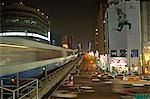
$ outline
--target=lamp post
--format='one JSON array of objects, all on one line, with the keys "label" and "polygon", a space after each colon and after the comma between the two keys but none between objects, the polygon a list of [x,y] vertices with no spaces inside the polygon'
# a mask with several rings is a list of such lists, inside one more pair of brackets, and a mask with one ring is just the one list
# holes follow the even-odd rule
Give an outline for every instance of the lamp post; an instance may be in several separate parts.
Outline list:
[{"label": "lamp post", "polygon": [[128,65],[128,69],[130,75],[131,73],[131,67],[130,63],[131,57],[131,53],[130,49],[127,49],[127,57],[128,63],[127,62]]}]

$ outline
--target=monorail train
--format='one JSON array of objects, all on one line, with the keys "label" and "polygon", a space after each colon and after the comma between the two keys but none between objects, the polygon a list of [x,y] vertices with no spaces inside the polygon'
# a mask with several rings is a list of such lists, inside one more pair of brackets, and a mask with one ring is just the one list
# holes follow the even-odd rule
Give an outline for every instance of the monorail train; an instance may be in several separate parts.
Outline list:
[{"label": "monorail train", "polygon": [[77,52],[76,50],[66,49],[64,48],[51,45],[33,41],[28,40],[14,37],[2,37],[0,43],[0,64],[0,68],[1,72],[0,73],[0,77],[11,75],[16,73],[19,72],[20,77],[30,77],[38,75],[43,73],[43,69],[46,68],[47,68],[48,71],[56,68],[68,62],[77,58]]}]

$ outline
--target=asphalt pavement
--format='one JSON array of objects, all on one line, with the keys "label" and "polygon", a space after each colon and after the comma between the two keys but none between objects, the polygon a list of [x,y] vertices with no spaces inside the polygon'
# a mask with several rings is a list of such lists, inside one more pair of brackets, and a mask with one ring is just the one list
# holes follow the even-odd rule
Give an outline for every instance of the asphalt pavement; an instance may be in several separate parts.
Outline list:
[{"label": "asphalt pavement", "polygon": [[[86,64],[83,64],[82,67],[81,71],[77,74],[73,75],[74,79],[73,80],[73,86],[68,87],[64,86],[61,86],[55,91],[60,90],[66,90],[73,91],[77,93],[77,97],[72,99],[119,99],[117,98],[118,96],[112,92],[112,85],[107,83],[107,84],[103,81],[94,82],[90,79],[92,79],[92,75],[95,71],[97,69],[93,67],[92,70],[90,70],[92,68],[88,65],[88,67],[87,66],[86,68],[87,64],[87,62],[85,62]],[[84,90],[76,90],[79,89],[80,86],[80,88],[83,87],[89,87],[93,89],[87,90],[88,89]],[[68,98],[64,98],[53,97],[51,98],[49,99],[66,99]],[[89,68],[87,68],[90,67],[90,69]]]},{"label": "asphalt pavement", "polygon": [[82,92],[78,94],[78,98],[76,99],[117,99],[116,97],[118,96],[112,92],[112,84],[105,84],[105,81],[102,81],[94,82],[90,79],[92,79],[92,77],[91,73],[85,71],[81,71],[81,74],[78,76],[74,76],[74,83],[75,85],[79,85],[80,87],[84,86],[88,86],[94,88],[92,89],[96,91],[94,92]]}]

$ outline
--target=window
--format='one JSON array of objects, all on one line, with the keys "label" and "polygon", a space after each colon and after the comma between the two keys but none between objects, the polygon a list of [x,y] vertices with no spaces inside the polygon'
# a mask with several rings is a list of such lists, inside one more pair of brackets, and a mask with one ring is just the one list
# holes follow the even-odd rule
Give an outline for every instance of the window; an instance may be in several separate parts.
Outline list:
[{"label": "window", "polygon": [[111,50],[111,57],[117,57],[117,50]]},{"label": "window", "polygon": [[131,57],[138,57],[138,49],[134,49],[132,50],[131,51]]},{"label": "window", "polygon": [[126,57],[126,55],[127,51],[125,50],[120,50],[120,57]]}]

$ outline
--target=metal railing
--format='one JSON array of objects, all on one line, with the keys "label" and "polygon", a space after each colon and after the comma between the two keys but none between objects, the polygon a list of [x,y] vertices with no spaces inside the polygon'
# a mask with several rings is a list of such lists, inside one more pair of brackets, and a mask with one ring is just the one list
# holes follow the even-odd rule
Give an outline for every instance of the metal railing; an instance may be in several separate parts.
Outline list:
[{"label": "metal railing", "polygon": [[[29,98],[27,99],[34,97],[34,96],[38,96],[38,79],[22,78],[18,80],[23,82],[24,81],[26,82],[25,84],[20,86],[19,84],[19,86],[9,85],[4,84],[7,83],[4,81],[12,78],[3,78],[5,79],[1,79],[0,94],[1,92],[0,97],[0,99],[22,99]],[[9,83],[11,82],[6,82]],[[38,97],[36,98],[38,99]]]},{"label": "metal railing", "polygon": [[[46,88],[48,84],[49,85],[51,86],[47,88],[46,89],[51,90],[49,89],[53,87],[53,85],[54,85],[60,80],[73,68],[75,64],[74,62],[74,65],[65,65],[61,67],[53,72],[52,72],[49,74],[46,73],[42,78],[38,80],[39,79],[31,78],[19,78],[19,81],[17,81],[17,78],[14,78],[13,81],[15,81],[15,84],[8,85],[8,84],[6,85],[3,83],[12,81],[12,78],[5,78],[0,79],[0,99],[38,99],[38,98],[40,99],[41,95],[43,95],[47,93],[48,92],[45,92],[45,86]],[[7,80],[8,80],[9,79],[9,81],[4,81]],[[7,97],[7,98],[4,97],[8,96]],[[47,72],[46,69],[45,71]],[[16,83],[19,82],[18,84]],[[44,93],[43,91],[44,88]]]}]

